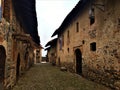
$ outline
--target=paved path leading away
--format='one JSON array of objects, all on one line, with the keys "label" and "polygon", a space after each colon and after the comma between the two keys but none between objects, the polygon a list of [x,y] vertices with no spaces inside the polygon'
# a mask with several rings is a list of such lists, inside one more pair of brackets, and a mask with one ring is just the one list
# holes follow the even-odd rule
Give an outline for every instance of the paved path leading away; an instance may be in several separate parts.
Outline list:
[{"label": "paved path leading away", "polygon": [[13,90],[111,90],[103,86],[87,80],[76,74],[73,74],[68,72],[64,72],[60,71],[61,70],[57,67],[52,66],[49,64],[37,64],[39,65],[35,65],[28,71],[22,76],[20,78],[17,84],[15,85],[17,86],[14,86]]}]

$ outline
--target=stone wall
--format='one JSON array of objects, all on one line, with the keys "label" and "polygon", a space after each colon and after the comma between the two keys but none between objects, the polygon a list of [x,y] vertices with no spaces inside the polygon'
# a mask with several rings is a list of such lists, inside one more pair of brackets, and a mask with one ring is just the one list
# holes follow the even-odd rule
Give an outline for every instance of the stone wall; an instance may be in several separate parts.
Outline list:
[{"label": "stone wall", "polygon": [[[120,89],[120,29],[120,5],[119,7],[120,1],[118,0],[114,0],[116,1],[110,0],[97,0],[93,3],[96,4],[100,4],[105,6],[94,6],[95,14],[95,22],[91,25],[90,26],[89,11],[90,7],[87,7],[90,5],[86,5],[86,8],[83,9],[85,10],[76,17],[74,17],[74,19],[66,28],[62,34],[60,34],[58,39],[57,46],[57,63],[61,62],[61,65],[63,65],[70,69],[70,71],[72,67],[72,71],[76,72],[76,57],[75,50],[78,49],[81,51],[82,55],[82,75],[87,78],[94,81],[104,84],[106,84],[105,85],[118,90]],[[63,40],[64,44],[61,50],[60,49],[59,38],[64,36]],[[77,23],[80,23],[78,24],[79,28],[79,31],[77,31]],[[69,62],[71,65],[71,66],[68,64]],[[69,32],[69,36],[68,38],[68,34]]]},{"label": "stone wall", "polygon": [[35,59],[34,63],[37,64],[35,63],[40,63],[42,61],[41,58],[42,60],[41,53],[42,48],[39,49],[35,49],[34,52],[34,61]]},{"label": "stone wall", "polygon": [[[120,35],[120,33],[118,29],[119,25],[118,23],[119,21],[119,16],[120,12],[119,10],[120,6],[118,5],[120,2],[117,0],[114,2],[111,0],[104,0],[104,2],[102,2],[99,0],[98,1],[94,3],[101,3],[105,4],[105,9],[106,10],[102,11],[95,7],[95,23],[91,26],[89,27],[93,30],[96,30],[95,34],[93,33],[94,36],[96,36],[94,42],[96,42],[96,51],[91,51],[91,53],[87,54],[85,54],[83,55],[88,57],[84,57],[85,63],[83,65],[84,70],[82,70],[86,72],[82,73],[88,78],[89,78],[97,82],[101,82],[101,83],[111,87],[111,88],[118,89],[120,88],[120,79],[119,81],[120,76],[120,72],[119,55],[119,47],[120,39],[119,41]],[[90,37],[90,42],[91,40],[91,35],[88,31],[88,33]],[[89,42],[87,46],[89,46],[90,48],[90,46]],[[87,51],[91,49],[88,48],[88,49],[86,48]]]},{"label": "stone wall", "polygon": [[[25,34],[23,31],[23,27],[21,26],[14,13],[14,10],[12,6],[12,0],[4,0],[4,2],[2,2],[2,8],[3,6],[2,18],[0,22],[0,45],[1,45],[5,48],[6,54],[5,66],[4,70],[5,74],[4,74],[0,72],[0,74],[3,74],[4,79],[2,83],[3,83],[2,87],[6,89],[9,89],[14,86],[17,81],[21,75],[25,73],[26,69],[27,70],[33,65],[34,61],[34,48],[31,40],[30,35]],[[1,81],[0,83],[1,85]]]},{"label": "stone wall", "polygon": [[55,65],[56,65],[56,47],[51,46],[49,50],[48,51],[48,58],[49,62]]}]

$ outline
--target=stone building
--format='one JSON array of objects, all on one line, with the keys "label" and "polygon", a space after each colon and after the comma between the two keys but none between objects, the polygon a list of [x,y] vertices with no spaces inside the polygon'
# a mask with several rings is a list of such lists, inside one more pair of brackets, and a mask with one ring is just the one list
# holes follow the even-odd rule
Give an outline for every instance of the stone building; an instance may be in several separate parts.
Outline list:
[{"label": "stone building", "polygon": [[65,66],[69,71],[78,73],[79,74],[93,81],[101,83],[114,89],[120,90],[120,1],[118,0],[80,0],[73,10],[69,13],[62,23],[60,27],[54,32],[52,36],[58,35],[57,46],[57,57],[56,61],[57,65],[61,64],[61,66]]},{"label": "stone building", "polygon": [[43,47],[41,45],[40,47],[35,49],[34,52],[34,61],[35,65],[36,63],[40,63],[42,60],[42,51]]},{"label": "stone building", "polygon": [[[56,65],[56,57],[57,57],[57,53],[56,53],[57,51],[56,51],[57,50],[57,47],[56,47],[57,45],[56,45],[57,44],[57,38],[54,39],[50,41],[44,46],[47,47],[45,50],[47,50],[47,58],[48,60],[46,60],[53,64],[53,65]],[[49,47],[48,47],[49,46]]]},{"label": "stone building", "polygon": [[46,48],[43,50],[47,51],[46,58],[46,62],[49,62],[50,52],[50,46]]},{"label": "stone building", "polygon": [[0,0],[1,5],[0,8],[0,47],[0,90],[6,89],[10,89],[14,85],[21,75],[33,65],[34,61],[34,49],[39,48],[40,46],[40,42],[37,30],[37,21],[35,9],[35,1],[33,0],[32,1],[28,0]]}]

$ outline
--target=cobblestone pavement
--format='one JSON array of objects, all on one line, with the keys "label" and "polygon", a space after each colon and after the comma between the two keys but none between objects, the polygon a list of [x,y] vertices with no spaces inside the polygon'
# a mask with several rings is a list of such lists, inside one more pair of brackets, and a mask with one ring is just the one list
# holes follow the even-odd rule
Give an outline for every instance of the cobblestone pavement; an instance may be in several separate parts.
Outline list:
[{"label": "cobblestone pavement", "polygon": [[17,86],[14,86],[13,90],[110,90],[110,89],[103,86],[87,80],[76,74],[72,74],[74,73],[60,71],[60,69],[58,67],[52,66],[51,65],[47,63],[48,64],[41,64],[35,65],[28,71],[23,75],[20,78],[17,84],[15,85]]}]

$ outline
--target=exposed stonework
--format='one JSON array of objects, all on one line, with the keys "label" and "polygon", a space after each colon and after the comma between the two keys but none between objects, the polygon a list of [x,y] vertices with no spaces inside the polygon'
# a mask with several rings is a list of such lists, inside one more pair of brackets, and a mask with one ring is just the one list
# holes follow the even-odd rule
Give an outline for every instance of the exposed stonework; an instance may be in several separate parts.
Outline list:
[{"label": "exposed stonework", "polygon": [[48,49],[49,54],[48,52],[48,61],[54,65],[56,65],[56,48],[52,47],[51,47],[49,51]]},{"label": "exposed stonework", "polygon": [[[34,49],[36,49],[40,47],[41,46],[37,45],[34,41],[33,42],[30,35],[25,33],[24,31],[25,31],[24,29],[18,20],[17,21],[16,15],[14,11],[14,7],[12,5],[12,0],[1,0],[2,2],[2,18],[0,22],[0,61],[2,61],[2,62],[0,66],[0,89],[9,89],[14,86],[17,81],[21,75],[25,73],[25,71],[29,69],[34,63]],[[4,58],[1,58],[2,57]]]},{"label": "exposed stonework", "polygon": [[[92,6],[94,9],[94,16],[90,17],[89,13],[90,7],[90,0],[83,0],[79,2],[83,3],[86,2],[85,4],[81,4],[81,7],[79,7],[80,3],[72,10],[66,20],[66,22],[64,21],[60,27],[53,35],[58,34],[57,49],[57,61],[56,59],[57,64],[61,63],[61,66],[65,66],[71,70],[69,71],[73,71],[93,81],[101,83],[114,89],[119,90],[120,88],[120,18],[120,5],[119,7],[120,1],[118,0],[114,0],[116,1],[110,0],[94,0]],[[77,7],[81,8],[79,12],[75,11]],[[95,22],[90,22],[90,19],[94,19],[92,18],[94,17]],[[62,37],[62,49],[60,49],[61,47],[61,43],[60,41]],[[68,24],[67,20],[71,20]],[[62,26],[62,25],[66,25],[67,26]]]},{"label": "exposed stonework", "polygon": [[[56,43],[57,44],[57,38],[54,39],[48,42],[45,46],[49,48],[44,49],[47,50],[47,61],[48,61],[53,64],[52,65],[56,65],[56,57],[57,57],[57,54],[56,51],[57,51]],[[49,46],[49,47],[48,47]]]},{"label": "exposed stonework", "polygon": [[42,54],[41,50],[44,48],[40,47],[39,49],[35,49],[34,52],[34,58],[35,56],[34,61],[35,59],[34,63],[37,64],[35,63],[39,63],[43,60],[42,59],[41,55],[42,57],[41,53]]}]

